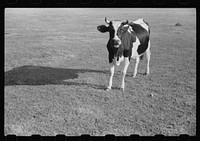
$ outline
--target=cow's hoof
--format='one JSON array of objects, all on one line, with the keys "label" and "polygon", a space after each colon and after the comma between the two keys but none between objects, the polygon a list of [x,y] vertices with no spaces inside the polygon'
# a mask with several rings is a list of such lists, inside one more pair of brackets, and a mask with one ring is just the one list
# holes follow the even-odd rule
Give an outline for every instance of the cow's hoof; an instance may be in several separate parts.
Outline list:
[{"label": "cow's hoof", "polygon": [[111,90],[111,88],[107,88],[104,90],[109,91]]},{"label": "cow's hoof", "polygon": [[132,77],[135,78],[137,76],[133,74]]},{"label": "cow's hoof", "polygon": [[120,91],[124,91],[124,88],[120,88]]},{"label": "cow's hoof", "polygon": [[144,73],[145,77],[146,76],[150,73]]}]

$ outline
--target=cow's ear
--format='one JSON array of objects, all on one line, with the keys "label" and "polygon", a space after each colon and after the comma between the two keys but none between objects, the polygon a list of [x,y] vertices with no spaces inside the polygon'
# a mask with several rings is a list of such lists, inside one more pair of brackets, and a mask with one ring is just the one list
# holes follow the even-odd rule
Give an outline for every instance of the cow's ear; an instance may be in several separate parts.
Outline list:
[{"label": "cow's ear", "polygon": [[97,28],[100,32],[104,33],[109,31],[107,26],[103,25],[99,25],[101,26],[97,26]]}]

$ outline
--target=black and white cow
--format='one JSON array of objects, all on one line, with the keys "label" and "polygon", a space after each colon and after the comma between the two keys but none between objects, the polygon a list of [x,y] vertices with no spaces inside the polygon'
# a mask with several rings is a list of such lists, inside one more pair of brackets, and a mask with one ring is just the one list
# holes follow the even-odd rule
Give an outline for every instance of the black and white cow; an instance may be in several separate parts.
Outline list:
[{"label": "black and white cow", "polygon": [[138,63],[139,65],[139,60],[142,59],[144,54],[146,54],[147,61],[147,65],[145,75],[149,75],[149,71],[150,53],[151,55],[150,48],[150,29],[148,23],[143,20],[144,19],[140,19],[130,22],[129,21],[123,22],[118,20],[108,21],[105,17],[105,21],[108,25],[109,26],[101,25],[96,28],[102,33],[109,32],[110,37],[107,44],[107,47],[109,54],[110,72],[109,84],[106,90],[110,90],[112,86],[112,82],[114,73],[115,66],[119,66],[122,61],[124,60],[124,67],[122,73],[122,75],[121,90],[124,91],[125,85],[124,79],[129,65],[130,61],[131,58],[136,59],[135,67],[134,70],[133,77],[135,77],[137,73]]}]

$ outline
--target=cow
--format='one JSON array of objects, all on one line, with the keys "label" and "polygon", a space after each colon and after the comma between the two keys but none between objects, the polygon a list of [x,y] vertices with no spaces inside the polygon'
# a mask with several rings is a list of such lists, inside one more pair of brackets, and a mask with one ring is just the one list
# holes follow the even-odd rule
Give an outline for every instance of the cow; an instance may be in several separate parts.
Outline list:
[{"label": "cow", "polygon": [[130,22],[127,20],[124,22],[117,20],[109,21],[105,16],[105,22],[109,25],[107,26],[105,25],[101,25],[97,26],[97,30],[98,30],[102,33],[110,32],[109,33],[109,39],[107,44],[108,56],[110,67],[110,75],[108,87],[107,86],[106,90],[110,90],[112,88],[112,84],[115,66],[119,66],[122,61],[124,61],[124,67],[122,71],[122,78],[121,83],[120,90],[124,91],[125,87],[125,83],[124,81],[131,58],[135,59],[136,61],[134,71],[132,76],[136,78],[138,66],[140,59],[142,60],[144,55],[146,54],[147,65],[146,68],[144,75],[148,75],[149,73],[149,65],[151,52],[150,51],[150,28],[148,23],[142,19],[138,19],[134,21]]}]

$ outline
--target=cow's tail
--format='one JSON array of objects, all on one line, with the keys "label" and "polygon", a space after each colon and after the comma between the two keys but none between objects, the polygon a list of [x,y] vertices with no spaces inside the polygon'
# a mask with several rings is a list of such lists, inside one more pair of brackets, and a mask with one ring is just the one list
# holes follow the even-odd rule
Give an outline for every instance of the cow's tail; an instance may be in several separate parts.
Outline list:
[{"label": "cow's tail", "polygon": [[143,53],[140,57],[140,60],[143,60],[144,59],[144,55]]}]

